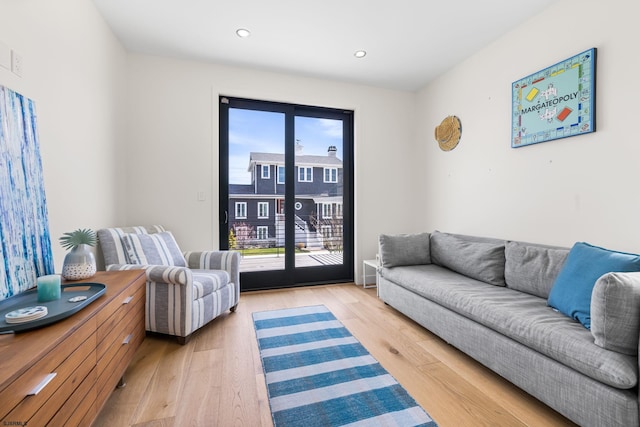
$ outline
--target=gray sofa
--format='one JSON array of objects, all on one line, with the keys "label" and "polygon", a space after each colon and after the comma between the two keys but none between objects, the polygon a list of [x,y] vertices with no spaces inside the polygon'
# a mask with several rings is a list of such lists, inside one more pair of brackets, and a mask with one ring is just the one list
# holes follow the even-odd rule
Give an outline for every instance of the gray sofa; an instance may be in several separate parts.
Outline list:
[{"label": "gray sofa", "polygon": [[589,265],[580,265],[572,248],[559,248],[545,245],[436,232],[406,235],[381,235],[379,239],[380,262],[378,292],[383,301],[573,421],[584,426],[639,426],[638,391],[638,340],[640,333],[640,274],[636,272],[640,257],[629,266],[603,274],[590,285],[587,303],[590,307],[588,328],[575,319],[555,310],[548,305],[549,294],[558,293],[560,276],[577,278],[595,262],[588,260]]}]

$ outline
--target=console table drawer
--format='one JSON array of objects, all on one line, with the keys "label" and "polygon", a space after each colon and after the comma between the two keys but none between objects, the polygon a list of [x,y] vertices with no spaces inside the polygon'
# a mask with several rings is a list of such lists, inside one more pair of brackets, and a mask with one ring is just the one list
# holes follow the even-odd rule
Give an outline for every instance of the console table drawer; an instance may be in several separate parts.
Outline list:
[{"label": "console table drawer", "polygon": [[66,340],[64,345],[59,346],[29,369],[0,393],[0,402],[2,402],[2,416],[4,424],[21,422],[36,425],[46,425],[57,410],[73,393],[78,386],[96,366],[96,345],[95,320],[92,319],[85,323]]},{"label": "console table drawer", "polygon": [[98,343],[102,341],[104,334],[109,332],[113,325],[118,322],[125,312],[139,301],[145,298],[146,281],[141,283],[135,283],[129,287],[108,304],[97,314],[98,336]]},{"label": "console table drawer", "polygon": [[[92,421],[97,415],[95,403],[97,394],[94,386],[96,379],[96,370],[95,367],[89,373],[84,381],[80,384],[75,385],[76,389],[69,399],[65,402],[57,413],[51,420],[48,425],[53,426],[84,426],[89,427]],[[36,423],[35,425],[41,425]]]},{"label": "console table drawer", "polygon": [[119,357],[118,354],[128,347],[135,343],[140,338],[144,336],[144,301],[139,301],[136,305],[132,307],[127,312],[113,328],[110,333],[104,336],[102,343],[98,342],[97,358],[97,362],[99,369],[98,375],[100,375],[104,366],[108,365],[113,358]]},{"label": "console table drawer", "polygon": [[97,391],[99,402],[106,402],[108,397],[121,379],[127,367],[134,356],[137,349],[145,338],[144,313],[144,304],[141,304],[142,311],[139,316],[132,317],[120,337],[122,338],[113,345],[97,363],[97,373],[98,377],[97,382],[100,386]]},{"label": "console table drawer", "polygon": [[[105,402],[122,377],[136,350],[145,337],[145,302],[146,282],[142,281],[137,287],[130,287],[129,291],[119,299],[121,305],[109,307],[110,316],[98,327],[97,335],[98,339],[97,354],[97,402]],[[97,410],[101,409],[100,405]]]},{"label": "console table drawer", "polygon": [[126,329],[129,322],[132,318],[138,319],[144,326],[145,306],[145,286],[141,286],[136,289],[132,289],[116,301],[119,305],[113,305],[110,309],[111,314],[107,319],[102,316],[98,316],[98,322],[97,340],[98,344],[97,351],[97,359],[101,360],[105,355],[114,345],[120,346],[123,339],[131,332]]},{"label": "console table drawer", "polygon": [[[72,427],[76,426],[89,427],[106,401],[145,336],[145,321],[144,312],[146,275],[143,270],[100,272],[86,282],[105,283],[106,294],[68,318],[45,327],[19,333],[0,335],[0,425],[59,426]],[[128,345],[122,345],[123,337],[128,337]],[[37,393],[27,396],[35,388]]]}]

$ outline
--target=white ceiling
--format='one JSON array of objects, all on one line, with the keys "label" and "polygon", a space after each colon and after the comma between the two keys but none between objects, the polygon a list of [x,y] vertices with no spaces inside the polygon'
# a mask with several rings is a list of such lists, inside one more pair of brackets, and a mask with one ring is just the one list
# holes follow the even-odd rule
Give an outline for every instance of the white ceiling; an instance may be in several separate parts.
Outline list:
[{"label": "white ceiling", "polygon": [[[401,90],[417,90],[434,78],[549,6],[554,0],[305,0],[94,0],[95,5],[128,51],[254,68]],[[234,32],[239,28],[246,28],[252,32],[250,38],[240,39]],[[362,59],[354,58],[354,51],[367,50],[367,56]]]}]

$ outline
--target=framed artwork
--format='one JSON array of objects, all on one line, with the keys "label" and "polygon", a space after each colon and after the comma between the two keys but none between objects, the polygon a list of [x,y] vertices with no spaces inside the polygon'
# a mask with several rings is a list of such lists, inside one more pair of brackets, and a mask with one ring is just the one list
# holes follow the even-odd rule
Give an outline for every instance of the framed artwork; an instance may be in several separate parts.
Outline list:
[{"label": "framed artwork", "polygon": [[516,81],[512,85],[512,116],[511,147],[515,148],[587,133],[595,132],[595,107],[596,47],[586,51]]},{"label": "framed artwork", "polygon": [[4,268],[0,270],[0,300],[8,298],[36,286],[36,277],[53,273],[54,269],[49,231],[47,211],[34,101],[0,85],[0,259]]}]

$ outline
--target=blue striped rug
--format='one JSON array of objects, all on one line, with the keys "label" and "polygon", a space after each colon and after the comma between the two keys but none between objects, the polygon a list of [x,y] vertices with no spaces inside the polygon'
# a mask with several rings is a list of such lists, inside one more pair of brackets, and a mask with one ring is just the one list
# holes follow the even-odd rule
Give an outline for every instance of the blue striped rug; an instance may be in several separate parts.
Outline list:
[{"label": "blue striped rug", "polygon": [[421,426],[436,427],[436,423],[427,414],[366,350],[333,315],[324,305],[252,313],[268,391],[273,420],[276,427],[306,426],[328,426]]}]

